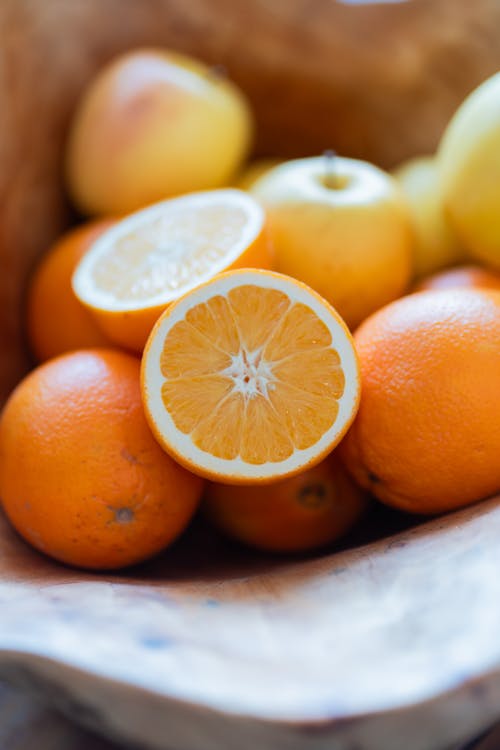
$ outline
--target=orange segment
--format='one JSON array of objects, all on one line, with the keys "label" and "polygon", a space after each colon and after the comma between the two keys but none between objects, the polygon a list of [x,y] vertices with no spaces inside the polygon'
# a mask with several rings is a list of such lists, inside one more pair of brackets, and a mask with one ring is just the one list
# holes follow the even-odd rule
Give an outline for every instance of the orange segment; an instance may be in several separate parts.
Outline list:
[{"label": "orange segment", "polygon": [[231,380],[215,375],[208,375],[194,378],[183,378],[176,380],[165,380],[162,389],[162,397],[165,406],[170,412],[178,429],[187,434],[193,432],[199,422],[207,419],[223,400],[227,396],[231,393],[232,385]]},{"label": "orange segment", "polygon": [[[74,289],[80,301],[88,307],[111,340],[125,347],[141,350],[157,318],[170,303],[222,271],[239,267],[269,268],[271,263],[269,242],[265,231],[263,211],[254,199],[242,191],[226,189],[190,194],[153,205],[122,220],[98,240],[78,267],[73,278]],[[213,314],[218,318],[220,313],[214,306]]]},{"label": "orange segment", "polygon": [[294,446],[281,412],[275,411],[273,403],[262,395],[258,395],[246,401],[246,416],[240,454],[243,461],[259,465],[268,462],[276,463],[289,457],[294,452]]},{"label": "orange segment", "polygon": [[191,437],[195,445],[203,451],[219,458],[230,460],[235,459],[239,454],[245,407],[244,398],[241,393],[232,392],[227,399],[221,402],[217,408],[202,422],[197,427],[193,432]]},{"label": "orange segment", "polygon": [[336,400],[342,396],[345,385],[345,378],[341,367],[338,353],[332,348],[318,348],[309,352],[306,357],[302,353],[290,356],[276,362],[273,367],[274,375],[279,381],[326,398],[332,397]]},{"label": "orange segment", "polygon": [[207,338],[189,323],[185,321],[181,321],[174,326],[170,333],[168,341],[162,353],[160,362],[162,374],[167,378],[174,378],[209,374],[215,372],[220,372],[231,365],[231,356],[217,347]]},{"label": "orange segment", "polygon": [[334,423],[338,413],[338,404],[337,399],[333,393],[328,397],[311,394],[304,389],[298,388],[290,384],[281,382],[279,387],[271,393],[270,399],[277,413],[279,413],[296,448],[301,449],[306,449],[315,444],[321,437]]},{"label": "orange segment", "polygon": [[[198,414],[215,408],[231,390],[243,395],[236,420],[243,429],[241,457],[245,462],[258,464],[280,461],[291,455],[295,447],[302,449],[308,448],[333,424],[338,412],[337,399],[343,394],[344,380],[337,351],[328,347],[332,338],[327,328],[305,304],[292,302],[289,296],[275,289],[263,289],[256,285],[243,285],[229,291],[226,299],[220,296],[190,308],[185,319],[197,322],[197,330],[183,320],[176,323],[166,337],[161,357],[161,371],[167,380],[163,388],[165,405],[180,431],[190,432],[199,421]],[[195,444],[221,458],[233,458],[234,413],[235,403],[222,403],[213,424],[213,436],[207,423],[202,422],[192,437]],[[205,374],[219,372],[212,380],[177,380],[169,385],[169,378]],[[219,311],[220,321],[211,312],[212,307]],[[207,389],[205,400],[202,388],[205,381]],[[190,397],[194,387],[196,398]],[[185,395],[175,398],[184,389]],[[225,412],[230,409],[231,420]]]},{"label": "orange segment", "polygon": [[270,332],[281,319],[291,305],[288,296],[279,291],[272,289],[262,289],[252,286],[243,286],[229,291],[228,300],[235,322],[240,333],[241,344],[248,351],[253,351],[261,347],[267,342]]},{"label": "orange segment", "polygon": [[223,274],[189,293],[167,310],[157,323],[148,342],[143,359],[143,398],[148,419],[162,446],[178,460],[203,476],[216,477],[221,481],[249,483],[268,481],[298,472],[317,462],[337,444],[355,415],[359,398],[359,374],[351,337],[342,320],[326,302],[307,287],[287,277],[265,271],[247,270]]},{"label": "orange segment", "polygon": [[265,352],[266,357],[276,360],[298,353],[303,353],[321,347],[327,347],[331,345],[331,335],[326,325],[314,315],[308,307],[299,303],[290,308],[287,315],[283,318],[280,325],[269,338]]},{"label": "orange segment", "polygon": [[185,319],[198,331],[210,340],[216,347],[229,354],[235,354],[239,351],[240,345],[240,340],[239,333],[236,327],[235,321],[227,299],[225,297],[217,296],[205,303],[197,306],[188,312]]}]

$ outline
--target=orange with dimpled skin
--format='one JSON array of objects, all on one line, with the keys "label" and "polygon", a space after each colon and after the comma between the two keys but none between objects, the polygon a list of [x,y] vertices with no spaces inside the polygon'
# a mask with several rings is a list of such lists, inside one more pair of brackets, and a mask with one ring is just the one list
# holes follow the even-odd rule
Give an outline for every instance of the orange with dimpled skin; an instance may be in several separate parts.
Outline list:
[{"label": "orange with dimpled skin", "polygon": [[480,266],[470,265],[459,266],[434,274],[423,279],[414,287],[413,291],[435,290],[439,290],[459,288],[482,289],[496,289],[500,290],[500,273]]},{"label": "orange with dimpled skin", "polygon": [[290,478],[257,488],[210,483],[207,487],[204,503],[204,509],[208,518],[220,529],[228,535],[251,546],[262,549],[279,552],[303,551],[316,548],[330,543],[347,533],[360,517],[367,506],[367,496],[350,478],[334,452],[316,466]]},{"label": "orange with dimpled skin", "polygon": [[339,450],[357,481],[387,504],[415,513],[436,513],[454,509],[492,495],[500,490],[500,291],[458,289],[446,291],[426,291],[404,297],[372,315],[355,333],[355,342],[360,360],[363,397],[358,415]]},{"label": "orange with dimpled skin", "polygon": [[18,532],[37,549],[62,562],[88,569],[111,569],[131,565],[155,555],[172,542],[186,526],[197,508],[202,489],[202,481],[176,464],[157,444],[145,420],[140,396],[139,361],[130,355],[113,350],[97,349],[74,352],[52,360],[37,368],[20,383],[10,397],[0,418],[0,496],[6,514]]},{"label": "orange with dimpled skin", "polygon": [[71,284],[72,275],[79,261],[92,245],[95,240],[114,223],[110,218],[97,221],[88,222],[69,231],[61,237],[43,257],[35,271],[28,291],[27,310],[27,332],[31,349],[38,360],[42,361],[69,351],[84,348],[109,345],[109,340],[103,333],[90,313],[75,296]]}]

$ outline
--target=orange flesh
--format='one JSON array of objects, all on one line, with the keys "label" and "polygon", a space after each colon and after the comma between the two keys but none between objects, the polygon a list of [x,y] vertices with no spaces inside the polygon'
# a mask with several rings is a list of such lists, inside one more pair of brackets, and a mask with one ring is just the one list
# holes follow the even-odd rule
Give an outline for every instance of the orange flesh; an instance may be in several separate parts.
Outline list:
[{"label": "orange flesh", "polygon": [[163,401],[177,428],[189,436],[197,447],[219,458],[230,459],[240,458],[251,465],[283,461],[297,449],[306,449],[314,445],[334,423],[338,412],[338,400],[344,392],[345,381],[338,354],[333,347],[330,331],[310,308],[301,303],[294,303],[281,291],[246,285],[231,290],[226,297],[219,295],[191,308],[184,319],[173,326],[166,337],[161,358],[161,372],[165,379],[162,388]]},{"label": "orange flesh", "polygon": [[189,206],[181,207],[150,220],[114,242],[112,251],[100,260],[93,270],[94,281],[97,288],[108,291],[113,300],[145,302],[165,292],[174,292],[210,272],[214,265],[223,260],[242,236],[248,219],[247,213],[240,206],[212,204],[194,209]]}]

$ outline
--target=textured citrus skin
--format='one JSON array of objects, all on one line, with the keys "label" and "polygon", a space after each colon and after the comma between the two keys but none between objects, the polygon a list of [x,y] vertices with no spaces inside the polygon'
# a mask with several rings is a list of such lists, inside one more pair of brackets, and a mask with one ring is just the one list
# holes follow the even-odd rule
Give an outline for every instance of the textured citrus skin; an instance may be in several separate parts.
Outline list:
[{"label": "textured citrus skin", "polygon": [[416,513],[435,513],[460,507],[500,491],[500,293],[494,291],[452,290],[420,292],[397,301],[371,316],[358,330],[355,337],[362,372],[362,396],[360,410],[340,450],[350,470],[361,485],[370,489],[380,500],[399,508]]},{"label": "textured citrus skin", "polygon": [[5,512],[19,533],[37,549],[63,562],[84,568],[109,569],[130,565],[156,554],[176,538],[188,523],[197,507],[203,482],[179,466],[163,452],[154,439],[143,415],[139,383],[139,360],[127,354],[103,349],[74,352],[50,361],[30,373],[12,393],[0,419],[0,496]]},{"label": "textured citrus skin", "polygon": [[108,345],[109,341],[99,327],[93,317],[79,301],[72,290],[71,278],[77,263],[94,241],[108,228],[112,225],[113,220],[104,220],[89,222],[68,232],[60,238],[42,259],[33,276],[28,293],[27,308],[27,330],[30,347],[39,362],[71,350]]},{"label": "textured citrus skin", "polygon": [[460,266],[426,277],[414,287],[413,291],[436,290],[463,288],[482,289],[496,289],[500,290],[500,272],[473,265]]},{"label": "textured citrus skin", "polygon": [[209,519],[226,534],[251,546],[278,552],[309,550],[333,542],[347,532],[362,514],[366,506],[366,497],[362,490],[354,484],[336,456],[332,453],[326,460],[298,475],[263,487],[234,486],[211,483],[207,487],[204,503],[204,509]]}]

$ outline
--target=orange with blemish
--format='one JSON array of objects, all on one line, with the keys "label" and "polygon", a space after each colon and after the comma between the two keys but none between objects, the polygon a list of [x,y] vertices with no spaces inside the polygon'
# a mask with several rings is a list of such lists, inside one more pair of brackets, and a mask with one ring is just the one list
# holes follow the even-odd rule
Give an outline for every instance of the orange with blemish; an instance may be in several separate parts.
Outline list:
[{"label": "orange with blemish", "polygon": [[366,506],[366,495],[350,478],[335,454],[331,455],[320,464],[296,476],[263,487],[234,486],[209,483],[203,505],[207,516],[221,531],[237,540],[261,549],[280,552],[304,551],[331,543],[347,533],[360,517]]},{"label": "orange with blemish", "polygon": [[37,368],[20,383],[7,402],[0,420],[0,496],[5,512],[18,532],[37,549],[63,562],[84,568],[109,569],[131,565],[154,555],[170,544],[185,528],[196,509],[202,490],[202,481],[176,464],[156,443],[144,417],[141,401],[139,379],[139,361],[130,355],[112,350],[87,350],[64,355]]}]

